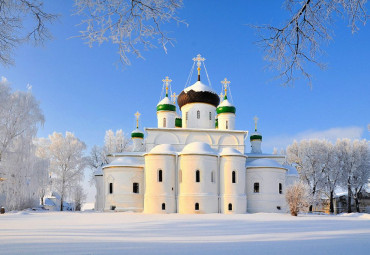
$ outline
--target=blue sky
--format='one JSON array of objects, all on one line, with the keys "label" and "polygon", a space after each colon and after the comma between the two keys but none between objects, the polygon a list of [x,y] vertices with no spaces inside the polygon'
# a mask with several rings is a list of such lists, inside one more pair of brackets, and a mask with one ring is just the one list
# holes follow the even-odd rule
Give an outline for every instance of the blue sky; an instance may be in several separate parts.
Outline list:
[{"label": "blue sky", "polygon": [[55,39],[46,43],[44,47],[22,46],[16,50],[14,66],[6,67],[0,66],[0,75],[7,78],[15,90],[26,90],[27,84],[31,84],[33,93],[40,102],[46,121],[44,127],[40,129],[38,135],[43,138],[55,131],[60,132],[71,131],[91,148],[94,144],[103,145],[105,131],[109,129],[123,129],[127,134],[135,128],[134,114],[137,110],[142,113],[141,127],[156,127],[156,105],[160,98],[163,78],[168,75],[172,80],[172,90],[179,94],[184,86],[193,62],[192,58],[199,53],[206,58],[206,66],[214,89],[219,93],[221,89],[221,81],[226,77],[230,80],[234,103],[237,108],[237,129],[253,130],[253,116],[259,116],[259,130],[264,136],[263,148],[264,152],[271,152],[274,147],[283,148],[294,139],[311,138],[315,137],[335,140],[337,137],[364,138],[370,139],[366,126],[370,121],[370,26],[361,26],[358,33],[352,34],[345,20],[338,19],[334,26],[334,40],[329,44],[324,46],[326,53],[320,60],[329,66],[324,72],[315,66],[310,66],[313,76],[313,87],[310,88],[305,80],[296,81],[295,87],[282,87],[279,82],[271,80],[275,75],[265,68],[267,64],[263,59],[263,52],[254,43],[257,39],[255,32],[247,24],[281,24],[285,21],[287,13],[282,7],[282,1],[235,1],[219,0],[184,1],[184,8],[177,14],[190,25],[172,24],[164,26],[176,40],[175,47],[169,46],[167,55],[160,47],[143,53],[145,60],[131,57],[132,65],[123,69],[116,65],[118,61],[117,48],[109,43],[90,48],[79,38],[68,39],[76,35],[81,28],[77,26],[80,18],[72,15],[73,1],[69,1],[47,1],[47,10],[61,14],[59,21],[49,27]]}]

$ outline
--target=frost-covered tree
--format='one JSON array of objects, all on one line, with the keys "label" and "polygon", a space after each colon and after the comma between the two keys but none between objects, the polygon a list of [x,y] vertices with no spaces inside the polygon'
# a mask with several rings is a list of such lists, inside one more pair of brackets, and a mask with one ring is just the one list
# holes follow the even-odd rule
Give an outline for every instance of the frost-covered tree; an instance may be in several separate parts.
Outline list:
[{"label": "frost-covered tree", "polygon": [[356,207],[359,212],[359,196],[362,191],[364,186],[368,184],[370,176],[369,147],[369,143],[365,140],[358,140],[352,141],[348,139],[342,139],[337,141],[336,145],[337,149],[340,170],[342,174],[341,184],[343,188],[347,188],[348,193],[347,198],[347,212],[350,213],[352,212],[351,203],[352,205],[352,197],[355,199]]},{"label": "frost-covered tree", "polygon": [[73,187],[72,191],[73,199],[75,206],[75,211],[81,211],[81,208],[86,199],[87,196],[83,189],[83,188],[80,184]]},{"label": "frost-covered tree", "polygon": [[14,51],[20,44],[31,41],[35,44],[42,44],[47,39],[51,37],[47,27],[47,25],[55,20],[57,16],[53,14],[48,13],[44,11],[43,1],[39,0],[0,0],[0,63],[4,65],[14,64],[12,56]]},{"label": "frost-covered tree", "polygon": [[289,164],[294,164],[298,171],[301,180],[310,187],[312,197],[314,198],[313,203],[310,207],[310,211],[312,211],[313,205],[317,205],[320,199],[320,190],[324,187],[325,181],[324,171],[328,167],[325,154],[326,154],[325,142],[317,140],[303,140],[298,143],[296,140],[292,145],[287,147],[287,160]]},{"label": "frost-covered tree", "polygon": [[297,216],[299,212],[306,212],[311,204],[311,200],[310,187],[309,187],[305,184],[301,182],[296,182],[292,185],[287,187],[285,195],[286,201],[288,205],[290,212],[292,216]]},{"label": "frost-covered tree", "polygon": [[66,132],[65,136],[60,133],[55,132],[51,135],[49,135],[47,144],[45,150],[50,161],[50,170],[52,173],[53,188],[57,190],[61,197],[60,210],[63,210],[63,204],[69,192],[73,191],[79,184],[83,177],[83,171],[87,164],[87,159],[84,155],[84,151],[86,148],[85,144],[76,137],[70,132]]},{"label": "frost-covered tree", "polygon": [[329,43],[333,36],[333,21],[338,17],[344,18],[348,21],[348,25],[353,33],[359,30],[359,24],[365,25],[368,17],[366,8],[367,0],[284,0],[284,7],[289,13],[289,18],[281,25],[270,25],[254,26],[257,30],[260,36],[259,44],[265,52],[265,58],[269,63],[270,68],[278,72],[278,78],[282,79],[283,85],[292,85],[297,78],[302,76],[308,79],[311,86],[311,75],[307,69],[306,63],[315,63],[321,68],[326,67],[317,58],[323,53],[321,45]]},{"label": "frost-covered tree", "polygon": [[36,156],[36,146],[33,141],[39,126],[43,124],[44,118],[37,101],[29,90],[25,92],[20,91],[12,92],[8,82],[3,76],[0,82],[0,177],[2,180],[0,183],[0,203],[9,210],[18,210],[37,205],[38,201],[39,189],[38,181],[44,177],[47,172],[47,166],[43,164],[43,160]]},{"label": "frost-covered tree", "polygon": [[115,133],[111,130],[107,130],[105,136],[105,142],[104,149],[107,154],[118,153],[130,150],[131,149],[130,145],[131,139],[126,136],[121,129],[116,131],[116,133]]},{"label": "frost-covered tree", "polygon": [[163,24],[171,22],[183,22],[176,16],[176,12],[182,7],[182,0],[123,0],[119,1],[115,0],[98,1],[94,0],[75,0],[76,14],[83,17],[82,23],[86,28],[81,31],[80,37],[91,47],[95,44],[99,44],[109,42],[117,46],[120,60],[123,65],[128,65],[131,63],[129,59],[129,54],[142,58],[141,51],[154,47],[156,45],[155,40],[167,52],[166,46],[168,43],[172,44],[173,38],[170,38],[167,32],[163,30]]}]

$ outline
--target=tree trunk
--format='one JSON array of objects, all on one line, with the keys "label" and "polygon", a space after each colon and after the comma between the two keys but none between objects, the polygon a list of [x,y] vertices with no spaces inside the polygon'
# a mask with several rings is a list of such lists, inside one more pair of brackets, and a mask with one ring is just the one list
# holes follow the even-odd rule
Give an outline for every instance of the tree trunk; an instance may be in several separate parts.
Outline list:
[{"label": "tree trunk", "polygon": [[352,195],[351,192],[351,187],[352,186],[348,185],[348,189],[347,202],[347,213],[352,213],[351,202]]},{"label": "tree trunk", "polygon": [[[312,192],[312,197],[314,198],[315,197],[316,187],[317,186],[314,186]],[[311,204],[309,208],[309,212],[312,213],[313,209],[313,205]]]},{"label": "tree trunk", "polygon": [[334,214],[334,198],[333,196],[334,192],[332,189],[330,192],[330,214]]},{"label": "tree trunk", "polygon": [[63,211],[63,196],[61,196],[61,202],[60,207],[60,211]]},{"label": "tree trunk", "polygon": [[359,196],[360,194],[358,193],[361,193],[356,191],[354,199],[355,200],[356,212],[360,213],[359,200]]}]

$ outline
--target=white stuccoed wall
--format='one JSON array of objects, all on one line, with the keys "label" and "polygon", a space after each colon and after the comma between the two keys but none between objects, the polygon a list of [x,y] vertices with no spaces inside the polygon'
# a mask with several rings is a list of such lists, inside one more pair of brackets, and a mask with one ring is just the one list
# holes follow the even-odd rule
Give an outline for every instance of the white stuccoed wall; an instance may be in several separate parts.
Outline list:
[{"label": "white stuccoed wall", "polygon": [[[178,212],[186,214],[195,213],[217,213],[219,209],[218,206],[218,186],[219,178],[217,177],[218,169],[218,157],[209,155],[179,155],[179,172],[181,169],[181,182],[179,183]],[[200,170],[200,182],[196,183],[196,170]],[[214,171],[216,177],[215,182],[211,182],[211,172]],[[199,211],[195,211],[195,203],[199,203]]]},{"label": "white stuccoed wall", "polygon": [[[182,127],[185,128],[190,128],[211,129],[215,129],[215,123],[216,107],[210,104],[202,103],[190,103],[185,105],[181,108],[182,114]],[[200,112],[200,117],[198,120],[197,116],[197,113],[198,109]],[[209,114],[211,111],[211,119],[209,118]],[[188,113],[188,119],[186,119],[186,113]]]},{"label": "white stuccoed wall", "polygon": [[[286,210],[285,193],[285,187],[286,169],[282,168],[258,167],[248,167],[246,173],[247,202],[248,208],[249,213],[265,212],[278,213],[285,213],[287,209]],[[259,181],[260,188],[259,186],[260,193],[254,193],[254,183]],[[279,195],[279,183],[283,183],[283,193]],[[277,206],[281,206],[281,210],[277,210]]]},{"label": "white stuccoed wall", "polygon": [[[245,164],[246,160],[244,156],[220,156],[220,177],[221,183],[220,187],[221,189],[220,193],[221,199],[221,213],[231,214],[235,214],[246,213],[247,209],[247,198],[245,193],[246,175]],[[236,183],[232,183],[232,171],[236,171]],[[233,204],[232,205],[232,211],[229,211],[228,208],[229,203]]]},{"label": "white stuccoed wall", "polygon": [[[123,166],[119,166],[115,167],[111,167],[103,168],[104,174],[104,193],[106,197],[105,202],[104,211],[110,211],[112,205],[116,206],[116,211],[130,211],[139,212],[143,211],[143,200],[145,187],[144,186],[144,171],[143,167]],[[133,193],[133,182],[139,183],[139,194]],[[113,184],[113,194],[109,194],[109,184],[111,181]]]},{"label": "white stuccoed wall", "polygon": [[94,176],[95,182],[96,192],[95,201],[95,205],[94,207],[95,211],[100,211],[104,210],[104,199],[105,195],[104,190],[104,186],[103,184],[104,180],[103,175],[96,175]]},{"label": "white stuccoed wall", "polygon": [[[175,126],[176,112],[170,111],[158,111],[157,114],[157,118],[158,128],[175,128]],[[166,127],[163,126],[164,122],[163,119],[166,118]]]},{"label": "white stuccoed wall", "polygon": [[[222,113],[218,115],[218,129],[221,130],[234,130],[235,128],[235,114],[233,113]],[[226,125],[226,123],[228,120],[228,125]],[[226,128],[227,127],[229,128]]]},{"label": "white stuccoed wall", "polygon": [[132,138],[133,144],[133,151],[136,152],[142,151],[144,150],[143,146],[144,140],[143,138],[139,138],[135,137],[137,138]]},{"label": "white stuccoed wall", "polygon": [[[176,202],[175,198],[176,188],[176,155],[156,155],[147,154],[145,157],[145,175],[146,187],[144,201],[144,213],[176,213]],[[162,182],[158,182],[158,172],[161,168],[162,172]],[[162,210],[162,203],[165,203],[165,210]]]}]

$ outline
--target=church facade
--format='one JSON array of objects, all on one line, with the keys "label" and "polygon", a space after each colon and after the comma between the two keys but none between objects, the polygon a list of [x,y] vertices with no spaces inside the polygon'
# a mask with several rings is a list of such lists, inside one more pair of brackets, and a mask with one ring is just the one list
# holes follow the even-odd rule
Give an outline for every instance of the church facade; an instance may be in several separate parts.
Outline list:
[{"label": "church facade", "polygon": [[[287,168],[283,164],[286,158],[282,155],[263,154],[261,150],[262,136],[257,130],[257,119],[255,119],[255,131],[251,134],[246,130],[235,130],[236,108],[227,97],[230,82],[226,80],[222,81],[224,88],[224,95],[220,96],[200,80],[200,72],[204,59],[199,55],[194,59],[198,72],[198,79],[194,84],[185,88],[177,98],[177,104],[181,113],[181,117],[177,114],[176,97],[170,100],[168,93],[171,80],[167,77],[163,80],[166,90],[165,97],[157,104],[157,128],[145,128],[145,137],[138,124],[139,113],[137,113],[137,128],[130,134],[133,141],[133,151],[109,155],[110,163],[102,167],[102,171],[95,175],[97,191],[95,209],[106,211],[128,211],[150,213],[184,213],[188,214],[207,213],[286,212],[285,191],[288,180]],[[247,152],[245,148],[249,146],[249,139],[251,150]]]}]

